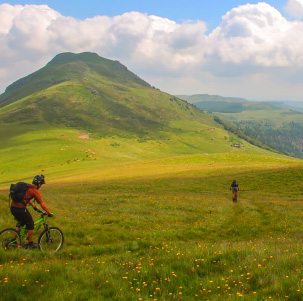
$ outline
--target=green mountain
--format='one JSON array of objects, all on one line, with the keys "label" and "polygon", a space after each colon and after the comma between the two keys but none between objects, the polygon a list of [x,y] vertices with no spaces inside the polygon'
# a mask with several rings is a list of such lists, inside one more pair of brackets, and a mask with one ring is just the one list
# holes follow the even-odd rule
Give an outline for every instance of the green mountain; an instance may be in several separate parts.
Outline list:
[{"label": "green mountain", "polygon": [[199,94],[190,96],[179,96],[183,99],[185,99],[199,108],[206,111],[211,112],[216,116],[228,123],[233,125],[248,135],[267,144],[271,147],[291,156],[303,158],[303,114],[300,110],[300,102],[295,103],[291,102],[256,102],[238,99]]},{"label": "green mountain", "polygon": [[0,133],[1,137],[0,156],[0,180],[30,172],[44,170],[54,174],[64,174],[64,171],[87,172],[91,168],[105,164],[113,164],[117,162],[166,157],[188,154],[223,153],[240,153],[275,156],[266,145],[248,136],[234,128],[226,126],[223,122],[204,112],[185,101],[154,88],[130,71],[119,62],[101,58],[96,54],[87,52],[78,54],[68,53],[59,54],[43,68],[17,81],[8,87],[0,97]]},{"label": "green mountain", "polygon": [[149,84],[140,79],[138,76],[127,70],[127,68],[117,61],[112,61],[101,57],[94,53],[85,52],[80,54],[64,53],[58,55],[43,68],[19,80],[8,86],[5,92],[0,97],[0,107],[4,106],[39,91],[41,91],[64,82],[77,81],[89,81],[85,74],[98,74],[99,76],[103,76],[121,84],[130,84],[137,83],[144,86],[149,86]]},{"label": "green mountain", "polygon": [[161,130],[166,130],[170,121],[207,117],[187,103],[172,96],[151,88],[149,84],[142,80],[117,61],[113,61],[102,58],[92,53],[84,53],[78,54],[64,53],[57,56],[43,68],[32,74],[17,81],[8,87],[5,92],[0,98],[0,107],[3,107],[1,118],[2,123],[25,124],[40,124],[52,126],[66,126],[88,131],[102,136],[115,135],[137,135],[141,136]]}]

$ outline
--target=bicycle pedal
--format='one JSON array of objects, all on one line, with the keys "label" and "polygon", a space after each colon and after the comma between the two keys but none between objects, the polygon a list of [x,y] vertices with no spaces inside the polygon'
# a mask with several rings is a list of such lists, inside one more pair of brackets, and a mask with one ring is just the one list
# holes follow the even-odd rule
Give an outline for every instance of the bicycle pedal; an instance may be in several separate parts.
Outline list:
[{"label": "bicycle pedal", "polygon": [[22,242],[21,247],[25,249],[28,249],[28,243],[24,242]]}]

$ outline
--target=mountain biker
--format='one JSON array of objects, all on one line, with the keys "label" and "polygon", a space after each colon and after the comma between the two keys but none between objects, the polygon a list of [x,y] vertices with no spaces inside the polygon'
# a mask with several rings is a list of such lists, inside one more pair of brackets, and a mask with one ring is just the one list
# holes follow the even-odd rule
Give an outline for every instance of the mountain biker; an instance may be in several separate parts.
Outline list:
[{"label": "mountain biker", "polygon": [[239,187],[236,181],[237,180],[233,180],[233,181],[230,187],[230,190],[232,190],[233,196],[233,202],[236,203],[237,203],[237,197],[239,189]]},{"label": "mountain biker", "polygon": [[30,213],[26,207],[29,203],[34,209],[34,210],[38,211],[38,208],[30,201],[34,198],[39,204],[48,214],[49,218],[53,216],[44,203],[41,197],[39,190],[43,183],[45,185],[45,179],[43,175],[36,175],[33,180],[31,187],[28,188],[24,195],[24,203],[19,203],[13,201],[11,205],[11,212],[12,214],[18,222],[16,227],[16,231],[20,232],[20,226],[26,225],[26,229],[28,230],[28,244],[25,246],[31,249],[38,248],[40,245],[33,242],[34,226],[34,222],[32,217]]}]

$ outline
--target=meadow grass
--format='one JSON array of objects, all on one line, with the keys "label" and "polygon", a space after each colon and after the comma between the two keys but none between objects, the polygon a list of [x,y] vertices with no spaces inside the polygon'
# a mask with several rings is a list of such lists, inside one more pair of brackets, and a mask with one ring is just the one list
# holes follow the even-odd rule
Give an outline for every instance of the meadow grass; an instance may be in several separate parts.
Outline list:
[{"label": "meadow grass", "polygon": [[[0,251],[0,292],[3,300],[25,300],[37,298],[41,300],[223,300],[234,300],[240,298],[244,300],[301,300],[303,295],[302,244],[302,234],[303,206],[301,193],[302,163],[298,160],[231,154],[213,154],[175,157],[134,162],[119,163],[97,168],[90,167],[90,173],[75,173],[60,179],[53,177],[41,190],[44,200],[56,217],[48,223],[62,229],[66,240],[62,250],[55,254],[44,254],[37,250]],[[14,222],[9,213],[6,190],[1,190],[1,206],[0,229],[13,226]],[[236,205],[232,203],[229,186],[235,177],[240,185],[239,201]]]}]

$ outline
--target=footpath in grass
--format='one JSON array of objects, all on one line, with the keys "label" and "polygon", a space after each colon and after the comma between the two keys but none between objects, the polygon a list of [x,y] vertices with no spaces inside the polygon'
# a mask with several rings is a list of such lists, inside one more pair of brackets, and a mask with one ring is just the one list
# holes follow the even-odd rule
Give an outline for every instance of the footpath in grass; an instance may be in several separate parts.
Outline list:
[{"label": "footpath in grass", "polygon": [[[159,170],[143,176],[139,173],[117,178],[110,175],[102,180],[58,183],[50,183],[40,190],[46,203],[57,216],[48,223],[62,229],[65,235],[65,244],[62,250],[56,254],[44,254],[36,250],[0,251],[0,292],[3,300],[25,300],[37,298],[41,300],[224,300],[234,300],[240,298],[244,300],[301,300],[303,292],[302,247],[302,232],[303,206],[300,190],[303,171],[299,164],[266,164],[246,163],[239,167],[237,179],[240,185],[239,202],[233,205],[229,188],[234,175],[230,167],[223,164],[207,164],[176,169],[172,167],[166,172]],[[7,204],[7,196],[2,192],[0,225],[1,229],[14,225]],[[285,192],[285,178],[290,185]]]}]

